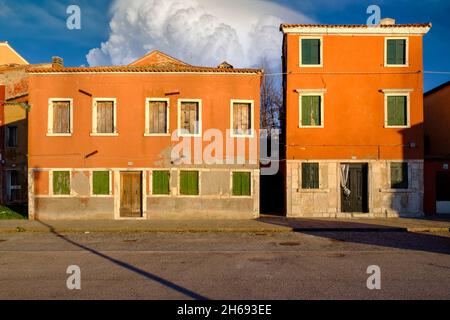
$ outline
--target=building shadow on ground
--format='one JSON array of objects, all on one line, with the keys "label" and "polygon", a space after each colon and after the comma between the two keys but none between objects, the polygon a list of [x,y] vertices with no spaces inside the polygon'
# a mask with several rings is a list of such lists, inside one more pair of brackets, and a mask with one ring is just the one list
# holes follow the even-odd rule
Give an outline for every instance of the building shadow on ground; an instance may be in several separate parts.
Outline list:
[{"label": "building shadow on ground", "polygon": [[48,224],[41,221],[37,221],[41,224],[48,228],[50,232],[60,239],[65,241],[77,247],[93,254],[127,270],[135,273],[147,279],[158,283],[166,287],[182,294],[188,298],[195,300],[209,300],[209,298],[192,291],[186,288],[180,286],[170,281],[148,272],[130,264],[119,260],[102,253],[96,250],[76,242],[61,234],[56,231],[54,227]]},{"label": "building shadow on ground", "polygon": [[400,227],[392,227],[354,221],[341,221],[306,219],[294,219],[275,217],[261,217],[258,221],[271,224],[292,227],[295,232],[305,234],[337,241],[397,249],[420,251],[443,254],[450,254],[450,235],[447,237],[431,233],[424,233],[408,232],[407,229]]}]

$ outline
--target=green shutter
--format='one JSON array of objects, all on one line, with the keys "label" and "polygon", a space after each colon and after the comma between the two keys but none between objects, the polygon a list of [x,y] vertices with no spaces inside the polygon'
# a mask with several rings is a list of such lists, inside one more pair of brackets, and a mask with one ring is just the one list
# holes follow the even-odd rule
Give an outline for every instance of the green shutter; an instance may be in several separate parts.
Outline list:
[{"label": "green shutter", "polygon": [[408,168],[408,163],[392,163],[390,164],[391,172],[391,188],[394,189],[408,189],[409,185]]},{"label": "green shutter", "polygon": [[398,39],[400,40],[395,40],[396,42],[396,60],[395,64],[402,65],[404,65],[406,62],[406,40]]},{"label": "green shutter", "polygon": [[302,163],[302,188],[305,189],[318,189],[319,187],[319,164],[317,163]]},{"label": "green shutter", "polygon": [[388,96],[388,126],[407,126],[407,96]]},{"label": "green shutter", "polygon": [[53,194],[56,195],[70,195],[70,172],[68,171],[54,171],[53,174]]},{"label": "green shutter", "polygon": [[199,180],[199,175],[198,171],[181,171],[180,174],[180,193],[183,195],[198,195],[199,193],[199,188],[198,184]]},{"label": "green shutter", "polygon": [[110,175],[109,171],[94,171],[93,174],[93,194],[96,195],[109,195],[110,193]]},{"label": "green shutter", "polygon": [[310,39],[302,39],[302,64],[307,65],[312,64],[311,53],[311,43]]},{"label": "green shutter", "polygon": [[170,172],[168,171],[153,171],[152,182],[152,193],[156,195],[169,195],[170,193],[170,188],[169,184],[170,178]]},{"label": "green shutter", "polygon": [[320,49],[321,51],[320,45],[321,47],[320,39],[302,39],[301,43],[302,49],[302,60],[301,64],[306,65],[320,65]]},{"label": "green shutter", "polygon": [[321,126],[321,96],[302,96],[302,113],[301,122],[302,126]]},{"label": "green shutter", "polygon": [[387,42],[387,64],[390,65],[402,65],[406,64],[406,40],[402,39],[388,39]]},{"label": "green shutter", "polygon": [[249,172],[233,172],[232,176],[233,190],[232,189],[233,196],[250,196],[251,194],[251,173]]},{"label": "green shutter", "polygon": [[388,40],[387,41],[387,64],[391,65],[392,64],[396,64],[396,44],[395,40],[390,39]]},{"label": "green shutter", "polygon": [[302,96],[301,101],[302,99],[302,118],[301,120],[302,126],[310,126],[311,124],[311,118],[310,118],[312,102],[312,97],[310,96]]}]

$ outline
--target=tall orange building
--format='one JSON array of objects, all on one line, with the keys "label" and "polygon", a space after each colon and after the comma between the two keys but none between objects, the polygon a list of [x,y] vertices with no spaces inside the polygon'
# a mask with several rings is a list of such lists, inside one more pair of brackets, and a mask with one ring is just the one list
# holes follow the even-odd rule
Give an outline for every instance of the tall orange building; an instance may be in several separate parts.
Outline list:
[{"label": "tall orange building", "polygon": [[31,219],[140,219],[163,218],[254,218],[259,216],[259,124],[261,69],[237,69],[226,63],[213,68],[192,66],[155,50],[129,66],[68,68],[60,61],[51,68],[36,68],[29,71],[29,147],[28,151],[29,215]]},{"label": "tall orange building", "polygon": [[379,26],[353,25],[302,25],[282,24],[281,29],[284,35],[283,56],[284,73],[286,162],[285,175],[286,197],[286,212],[289,217],[313,216],[317,217],[364,216],[415,216],[423,214],[423,159],[424,155],[423,128],[423,63],[422,59],[423,37],[431,28],[431,24],[397,24],[391,19],[383,19]]}]

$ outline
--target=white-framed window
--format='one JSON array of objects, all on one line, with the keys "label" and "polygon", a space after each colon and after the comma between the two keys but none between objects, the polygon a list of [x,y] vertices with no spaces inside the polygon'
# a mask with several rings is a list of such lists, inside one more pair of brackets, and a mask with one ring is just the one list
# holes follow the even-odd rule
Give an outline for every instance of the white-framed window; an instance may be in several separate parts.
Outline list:
[{"label": "white-framed window", "polygon": [[410,89],[383,89],[384,97],[384,114],[385,128],[410,128],[410,93],[414,90]]},{"label": "white-framed window", "polygon": [[178,197],[197,197],[201,196],[201,170],[195,169],[180,169],[178,172]]},{"label": "white-framed window", "polygon": [[73,99],[69,98],[50,98],[48,105],[48,125],[47,136],[71,136],[73,132]]},{"label": "white-framed window", "polygon": [[103,169],[105,170],[100,169],[91,171],[90,175],[91,189],[91,196],[96,197],[110,197],[112,194],[112,170]]},{"label": "white-framed window", "polygon": [[230,106],[230,119],[231,133],[231,137],[254,137],[254,100],[236,100],[232,99]]},{"label": "white-framed window", "polygon": [[72,196],[72,191],[71,187],[72,183],[72,171],[65,169],[54,169],[49,172],[49,185],[50,195],[57,197],[68,197]]},{"label": "white-framed window", "polygon": [[323,67],[323,37],[319,36],[301,36],[299,39],[299,67]]},{"label": "white-framed window", "polygon": [[409,41],[408,37],[386,37],[384,47],[384,67],[409,67]]},{"label": "white-framed window", "polygon": [[327,92],[323,89],[314,89],[302,90],[300,89],[296,91],[299,93],[299,128],[324,128],[324,93]]},{"label": "white-framed window", "polygon": [[92,131],[91,136],[118,136],[117,127],[117,102],[115,98],[93,98],[92,115]]},{"label": "white-framed window", "polygon": [[182,137],[202,137],[202,99],[178,99],[178,135]]},{"label": "white-framed window", "polygon": [[170,115],[169,117],[170,109],[170,99],[166,98],[146,98],[145,121],[145,136],[165,136],[170,135]]}]

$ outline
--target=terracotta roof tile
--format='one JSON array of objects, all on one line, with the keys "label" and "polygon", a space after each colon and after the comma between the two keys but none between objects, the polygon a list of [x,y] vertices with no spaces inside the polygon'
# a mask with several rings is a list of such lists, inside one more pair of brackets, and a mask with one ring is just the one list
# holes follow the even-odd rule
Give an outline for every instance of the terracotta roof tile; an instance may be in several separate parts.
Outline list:
[{"label": "terracotta roof tile", "polygon": [[[281,24],[280,29],[299,28],[303,27],[308,28],[364,28],[368,28],[369,26],[362,24],[341,24],[343,25],[335,24]],[[383,25],[379,25],[376,27],[383,28],[415,28],[432,27],[432,23],[415,23],[413,24],[405,24]]]},{"label": "terracotta roof tile", "polygon": [[60,68],[30,68],[26,70],[30,73],[118,73],[122,72],[143,73],[229,73],[252,74],[260,74],[264,71],[261,69],[238,69],[232,68],[226,69],[222,68],[202,67],[186,65],[187,66],[170,64],[163,64],[165,65],[147,66],[114,66],[92,67],[66,67]]}]

